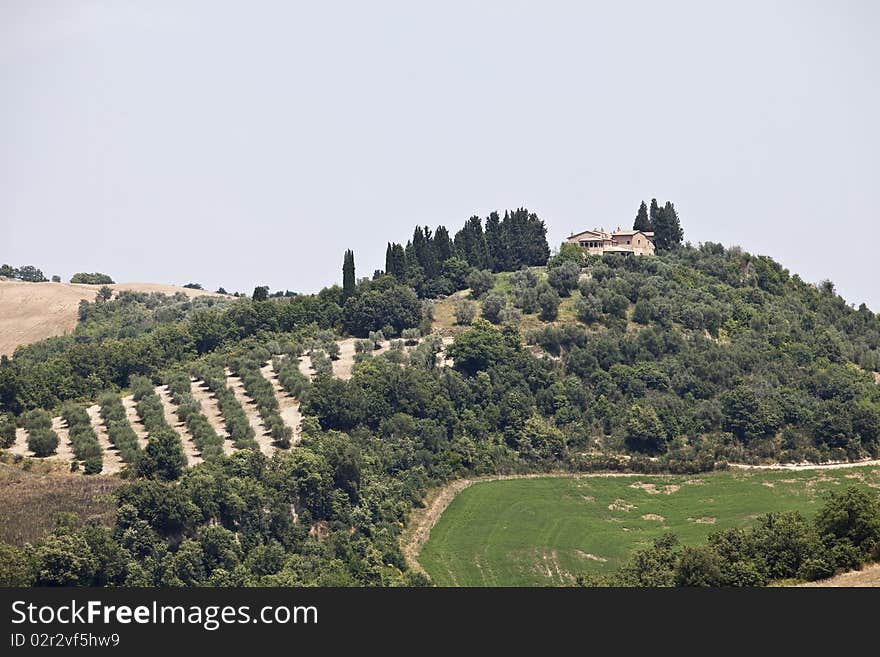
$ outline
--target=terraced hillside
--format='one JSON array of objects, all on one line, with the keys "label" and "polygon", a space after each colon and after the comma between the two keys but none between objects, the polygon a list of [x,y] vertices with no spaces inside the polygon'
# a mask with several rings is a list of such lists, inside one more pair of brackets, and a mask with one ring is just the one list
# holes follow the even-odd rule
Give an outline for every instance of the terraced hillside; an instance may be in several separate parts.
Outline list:
[{"label": "terraced hillside", "polygon": [[[205,460],[205,445],[194,435],[192,415],[197,413],[204,425],[217,436],[218,446],[224,455],[246,447],[236,445],[230,430],[229,415],[241,412],[252,432],[256,445],[263,454],[270,456],[280,449],[289,449],[297,444],[300,438],[302,417],[299,400],[294,392],[286,389],[279,371],[291,358],[282,354],[252,370],[266,382],[266,390],[271,390],[279,422],[283,425],[282,431],[290,434],[289,441],[275,440],[253,394],[242,378],[227,367],[223,369],[223,382],[231,394],[224,409],[216,391],[202,378],[189,376],[189,394],[185,399],[173,392],[168,384],[154,386],[152,390],[160,404],[162,420],[177,436],[189,468]],[[131,432],[133,449],[144,450],[150,442],[150,431],[145,423],[144,410],[134,394],[115,396],[108,394],[98,403],[88,406],[86,412],[102,451],[102,474],[120,474],[132,456],[126,456],[114,438],[122,431]],[[77,458],[65,419],[59,416],[52,418],[52,428],[58,436],[58,445],[53,454],[40,458],[30,449],[28,429],[17,428],[15,441],[8,450],[15,457],[37,460],[53,466],[60,472],[84,472],[82,460]],[[338,358],[330,361],[333,376],[345,380],[350,378],[356,359],[355,339],[348,338],[337,341],[339,348]],[[311,380],[315,375],[311,351],[292,363],[293,367]],[[374,355],[386,353],[393,347],[389,340],[374,346]],[[120,417],[105,417],[104,407],[118,404]],[[401,348],[409,353],[424,340],[420,339]],[[450,364],[441,350],[437,366]],[[444,348],[453,341],[450,337],[438,338]]]}]

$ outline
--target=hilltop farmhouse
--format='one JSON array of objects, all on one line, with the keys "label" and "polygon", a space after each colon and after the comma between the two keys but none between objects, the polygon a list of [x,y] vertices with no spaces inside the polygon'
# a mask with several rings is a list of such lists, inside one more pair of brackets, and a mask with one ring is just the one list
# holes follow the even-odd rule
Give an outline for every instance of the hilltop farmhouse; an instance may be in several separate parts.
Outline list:
[{"label": "hilltop farmhouse", "polygon": [[607,232],[602,228],[596,228],[580,232],[572,235],[567,238],[566,242],[579,244],[591,255],[602,255],[608,253],[617,253],[627,255],[654,255],[654,232],[649,232],[637,230],[622,230],[619,226],[616,231]]}]

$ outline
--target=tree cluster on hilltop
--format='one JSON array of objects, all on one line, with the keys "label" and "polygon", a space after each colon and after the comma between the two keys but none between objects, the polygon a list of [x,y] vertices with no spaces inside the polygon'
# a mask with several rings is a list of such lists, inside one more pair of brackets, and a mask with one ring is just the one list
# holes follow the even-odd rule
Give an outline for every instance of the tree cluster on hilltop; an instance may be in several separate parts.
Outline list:
[{"label": "tree cluster on hilltop", "polygon": [[389,242],[386,250],[385,273],[416,290],[420,297],[429,298],[451,293],[465,287],[468,270],[513,271],[525,266],[538,266],[546,264],[550,251],[546,236],[546,227],[536,214],[522,208],[513,211],[505,211],[503,218],[493,211],[485,220],[485,229],[479,216],[472,216],[452,238],[445,226],[439,226],[432,232],[429,227],[416,226],[412,238],[405,245]]},{"label": "tree cluster on hilltop", "polygon": [[672,202],[668,200],[663,207],[659,206],[656,199],[652,199],[649,214],[648,206],[642,201],[635,217],[633,229],[648,232],[654,232],[654,240],[655,248],[659,250],[668,250],[677,246],[681,245],[684,235],[678,215]]}]

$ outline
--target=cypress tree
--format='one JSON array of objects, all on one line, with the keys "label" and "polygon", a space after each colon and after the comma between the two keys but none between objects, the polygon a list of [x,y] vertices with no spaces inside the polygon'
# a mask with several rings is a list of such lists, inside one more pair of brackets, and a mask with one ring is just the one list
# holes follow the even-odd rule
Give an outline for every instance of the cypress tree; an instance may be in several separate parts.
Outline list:
[{"label": "cypress tree", "polygon": [[[489,268],[495,271],[500,271],[504,270],[506,262],[504,240],[502,234],[501,222],[498,213],[493,211],[486,219],[485,232],[485,238],[487,250],[489,258]],[[504,218],[507,219],[507,213]]]},{"label": "cypress tree", "polygon": [[653,228],[648,216],[648,210],[645,202],[642,200],[633,224],[633,229],[643,231],[652,231]]},{"label": "cypress tree", "polygon": [[652,198],[650,206],[650,211],[649,215],[650,223],[653,229],[656,225],[657,218],[660,210],[657,202],[656,198]]},{"label": "cypress tree", "polygon": [[654,241],[655,247],[659,250],[666,250],[671,249],[681,244],[683,237],[683,233],[678,216],[673,204],[668,201],[663,208],[658,211],[657,217],[654,223]]},{"label": "cypress tree", "polygon": [[343,267],[343,289],[342,293],[343,301],[355,294],[355,267],[353,251],[349,249],[345,251]]},{"label": "cypress tree", "polygon": [[432,247],[437,262],[441,264],[453,256],[453,244],[448,231],[444,226],[440,225],[436,229],[434,233]]}]

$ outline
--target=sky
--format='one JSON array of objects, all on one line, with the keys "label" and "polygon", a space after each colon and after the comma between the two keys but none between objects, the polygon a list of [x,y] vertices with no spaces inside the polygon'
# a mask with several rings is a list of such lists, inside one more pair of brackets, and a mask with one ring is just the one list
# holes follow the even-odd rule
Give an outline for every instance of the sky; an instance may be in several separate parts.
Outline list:
[{"label": "sky", "polygon": [[458,229],[470,215],[525,206],[545,220],[553,248],[573,231],[631,225],[640,200],[674,201],[689,242],[718,242],[771,256],[810,283],[830,278],[847,301],[880,311],[878,212],[880,137],[880,3],[874,2],[463,2],[292,2],[0,0],[0,262],[37,265],[48,275],[101,270],[121,282],[198,283],[250,292],[257,283],[306,293],[340,280],[344,249],[353,248],[359,278],[383,267],[387,240],[406,242],[416,224]]}]

